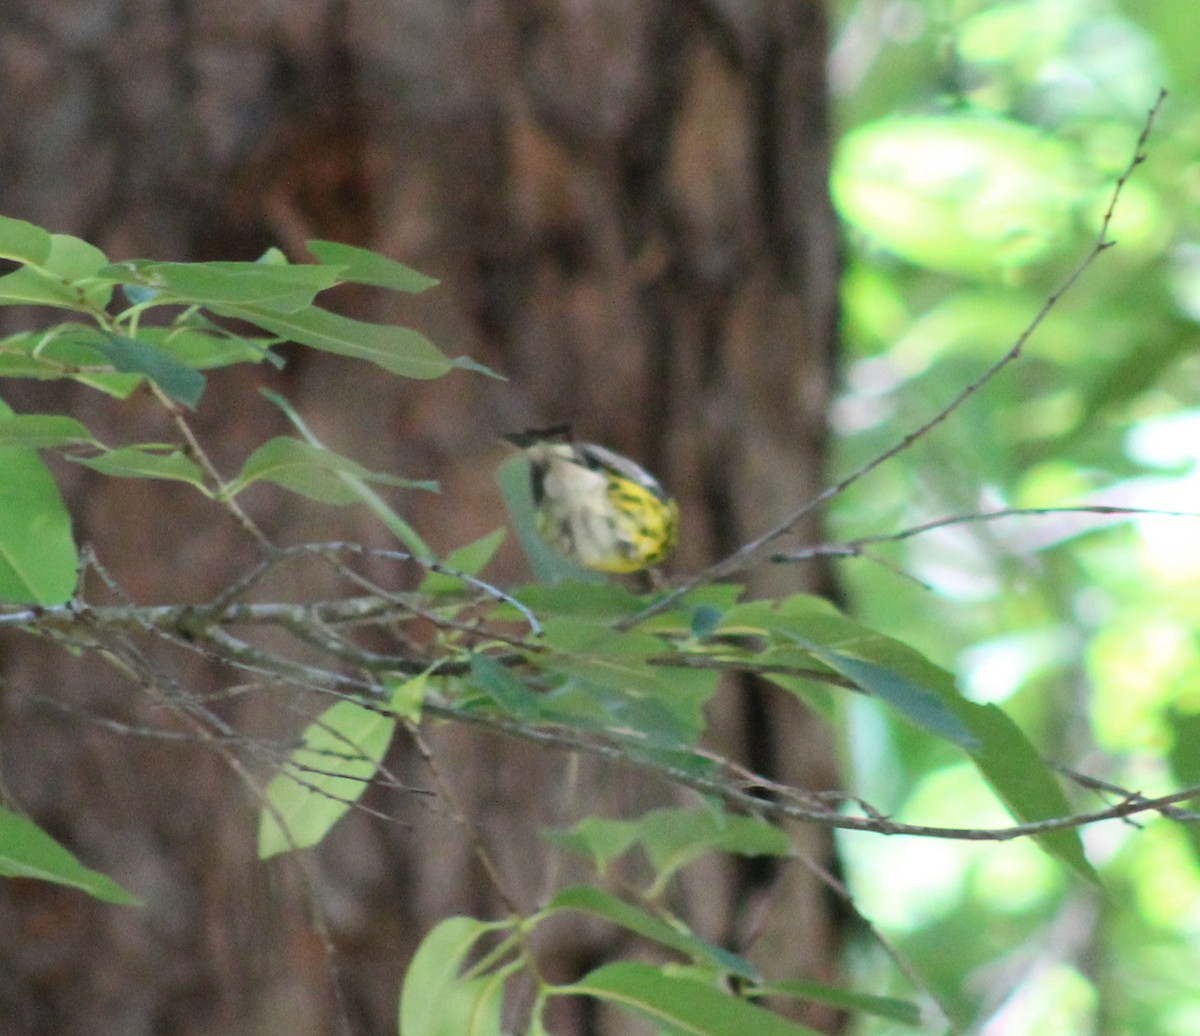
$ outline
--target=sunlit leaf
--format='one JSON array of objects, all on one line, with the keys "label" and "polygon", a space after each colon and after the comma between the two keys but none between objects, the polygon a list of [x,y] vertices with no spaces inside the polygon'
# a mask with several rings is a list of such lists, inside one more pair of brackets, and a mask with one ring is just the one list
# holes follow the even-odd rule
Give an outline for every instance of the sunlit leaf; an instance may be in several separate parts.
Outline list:
[{"label": "sunlit leaf", "polygon": [[843,138],[834,166],[833,193],[843,216],[870,238],[915,263],[946,272],[989,276],[1045,258],[1071,240],[1072,222],[1081,194],[1081,171],[1066,143],[1021,123],[970,115],[931,117],[893,117],[860,127]]},{"label": "sunlit leaf", "polygon": [[277,367],[281,367],[284,361],[269,350],[278,341],[273,338],[248,338],[214,330],[206,330],[190,327],[152,328],[140,329],[139,339],[188,367],[196,370],[217,368],[244,362],[255,363],[265,361]]},{"label": "sunlit leaf", "polygon": [[303,742],[268,785],[259,825],[258,847],[260,858],[315,845],[364,793],[389,746],[397,720],[394,716],[347,701],[340,701],[323,712],[304,732]]},{"label": "sunlit leaf", "polygon": [[462,916],[454,916],[441,921],[421,942],[406,972],[400,997],[398,1017],[400,1036],[498,1036],[499,989],[487,979],[463,979],[458,973],[480,939],[498,926]]}]

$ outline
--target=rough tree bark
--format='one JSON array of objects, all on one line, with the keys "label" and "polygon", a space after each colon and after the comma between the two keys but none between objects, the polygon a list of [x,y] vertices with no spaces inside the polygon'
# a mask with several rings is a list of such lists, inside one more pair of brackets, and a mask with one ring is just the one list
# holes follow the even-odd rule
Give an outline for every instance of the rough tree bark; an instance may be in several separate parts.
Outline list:
[{"label": "rough tree bark", "polygon": [[[273,244],[300,260],[307,237],[364,243],[444,279],[440,288],[394,312],[362,294],[342,298],[345,309],[416,325],[450,353],[467,352],[511,377],[505,386],[464,374],[401,388],[357,364],[298,354],[286,372],[220,373],[196,419],[226,471],[279,423],[256,393],[263,381],[282,388],[328,443],[371,466],[441,481],[441,497],[405,501],[406,514],[442,550],[503,524],[493,476],[497,432],[569,420],[580,434],[634,455],[660,474],[681,500],[685,532],[674,570],[687,572],[735,548],[820,489],[836,310],[836,237],[825,185],[829,138],[824,79],[825,18],[818,0],[308,0],[231,4],[215,0],[7,0],[0,9],[0,211],[90,239],[115,258],[251,259]],[[0,654],[0,790],[84,857],[148,899],[143,911],[105,907],[67,890],[8,882],[0,895],[0,1027],[4,1033],[334,1033],[393,1032],[395,987],[416,941],[442,914],[501,910],[460,832],[443,814],[394,793],[370,800],[404,824],[350,817],[320,852],[308,884],[291,864],[253,862],[253,806],[217,753],[188,741],[138,737],[93,719],[187,734],[116,673],[7,638]],[[141,602],[204,598],[252,556],[251,548],[188,493],[146,483],[107,484],[78,470],[60,471],[81,539],[91,541],[130,597]],[[463,806],[494,844],[517,902],[529,907],[550,880],[536,828],[594,809],[665,801],[669,790],[632,787],[619,775],[585,766],[572,803],[556,796],[567,762],[465,730],[442,730],[435,746]],[[804,869],[709,864],[681,889],[705,935],[748,950],[775,975],[833,978],[839,946],[836,912]],[[837,784],[830,733],[783,696],[749,685],[724,689],[712,712],[714,744],[758,769],[807,788]],[[3,386],[18,410],[65,400],[104,438],[153,433],[157,416],[146,402],[117,406],[75,388]],[[382,537],[361,514],[328,513],[263,496],[255,512],[278,540]],[[548,973],[561,980],[618,948],[611,931],[583,926],[547,939]],[[264,734],[297,724],[261,694],[220,706],[231,723]],[[821,573],[788,569],[754,576],[757,592],[828,591]],[[171,661],[171,673],[192,690],[228,685],[228,674]],[[635,1032],[619,1020],[562,1016],[556,1033]],[[795,832],[812,860],[831,868],[832,846],[824,831]],[[418,785],[427,779],[403,744],[390,763]],[[497,580],[522,577],[515,551],[503,557]],[[836,1016],[808,1015],[808,1022],[836,1028]],[[318,903],[327,934],[308,916]]]}]

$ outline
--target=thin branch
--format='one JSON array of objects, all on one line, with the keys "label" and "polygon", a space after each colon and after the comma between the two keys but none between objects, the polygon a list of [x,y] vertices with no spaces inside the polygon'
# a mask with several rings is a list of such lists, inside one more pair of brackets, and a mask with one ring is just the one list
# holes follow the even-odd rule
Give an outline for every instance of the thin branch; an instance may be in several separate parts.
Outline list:
[{"label": "thin branch", "polygon": [[694,588],[719,580],[745,568],[771,544],[791,532],[807,517],[894,457],[903,452],[944,422],[1021,355],[1026,344],[1061,300],[1100,256],[1116,243],[1107,236],[1120,197],[1135,169],[1145,161],[1144,149],[1159,111],[1167,96],[1166,89],[1161,91],[1149,109],[1129,163],[1117,179],[1093,246],[1081,262],[1047,298],[1038,312],[1020,333],[1010,348],[925,422],[903,436],[900,440],[793,511],[780,522],[718,562],[686,579],[641,612],[617,624],[618,629],[627,629],[665,610]]},{"label": "thin branch", "polygon": [[938,529],[964,524],[984,523],[1014,517],[1034,517],[1070,514],[1083,514],[1121,517],[1152,516],[1200,518],[1200,512],[1169,510],[1108,505],[1080,505],[1042,508],[1006,508],[993,511],[951,516],[933,520],[892,533],[861,537],[835,544],[817,544],[773,555],[772,560],[778,562],[802,561],[818,557],[855,557],[864,555],[864,547],[877,544],[903,541]]}]

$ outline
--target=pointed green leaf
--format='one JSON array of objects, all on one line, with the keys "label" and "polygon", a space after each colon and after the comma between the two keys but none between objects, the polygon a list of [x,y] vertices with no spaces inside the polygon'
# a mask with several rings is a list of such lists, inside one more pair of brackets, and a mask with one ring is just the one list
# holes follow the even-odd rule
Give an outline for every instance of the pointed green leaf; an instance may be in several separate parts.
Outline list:
[{"label": "pointed green leaf", "polygon": [[250,338],[234,335],[221,330],[196,327],[147,327],[139,330],[139,339],[189,368],[197,370],[217,368],[245,362],[254,363],[265,361],[279,368],[283,363],[283,359],[269,350],[278,342],[273,338]]},{"label": "pointed green leaf", "polygon": [[465,996],[462,988],[473,980],[461,980],[458,972],[481,937],[500,926],[464,916],[455,916],[443,920],[422,940],[405,975],[399,1003],[399,1036],[465,1036],[462,1000],[473,999],[474,990],[468,987]]},{"label": "pointed green leaf", "polygon": [[[433,560],[434,555],[412,526],[397,514],[368,484],[365,480],[343,470],[340,474],[342,479],[368,508],[415,557]],[[263,396],[280,408],[309,445],[321,449],[326,448],[311,431],[298,413],[285,398],[276,393],[262,388]],[[435,482],[419,485],[435,492],[439,489]]]},{"label": "pointed green leaf", "polygon": [[107,876],[84,866],[73,854],[26,817],[0,806],[0,876],[43,880],[77,888],[100,900],[125,905],[140,905],[141,901]]},{"label": "pointed green leaf", "polygon": [[[807,651],[817,660],[846,676],[864,691],[876,695],[907,718],[962,747],[1018,821],[1031,822],[1069,816],[1071,811],[1058,781],[1020,729],[997,706],[977,704],[961,696],[951,674],[937,666],[909,646],[861,626],[841,614],[830,602],[806,595],[798,595],[781,602],[757,601],[735,606],[724,617],[719,630],[728,634],[774,635]],[[1089,881],[1098,881],[1084,854],[1078,831],[1070,829],[1037,836],[1037,843]]]},{"label": "pointed green leaf", "polygon": [[401,292],[419,293],[437,285],[438,281],[381,254],[355,246],[330,241],[312,240],[307,243],[309,250],[322,264],[341,267],[339,279],[355,283],[382,287]]},{"label": "pointed green leaf", "polygon": [[[996,706],[967,702],[963,716],[972,732],[979,740],[980,748],[971,754],[976,765],[996,793],[1017,819],[1027,822],[1070,816],[1073,811],[1054,774],[1046,765],[1026,736],[1006,714]],[[1081,876],[1099,886],[1099,878],[1085,856],[1078,829],[1070,828],[1039,835],[1035,840],[1049,853],[1070,866]]]},{"label": "pointed green leaf", "polygon": [[569,830],[548,830],[542,832],[542,838],[559,848],[591,860],[597,871],[604,876],[613,861],[626,853],[637,843],[639,831],[634,821],[614,820],[594,816],[584,818]]},{"label": "pointed green leaf", "polygon": [[465,355],[460,355],[452,360],[453,366],[458,369],[466,370],[486,376],[499,381],[507,381],[507,378],[478,361]]},{"label": "pointed green leaf", "polygon": [[173,446],[140,445],[118,448],[93,457],[82,457],[70,456],[67,459],[112,477],[159,479],[186,482],[210,497],[202,469]]},{"label": "pointed green leaf", "polygon": [[112,333],[102,333],[90,339],[87,344],[105,356],[118,372],[141,374],[153,381],[162,391],[190,408],[194,408],[202,396],[206,382],[205,376],[166,353],[134,338]]},{"label": "pointed green leaf", "polygon": [[672,1026],[676,1030],[696,1036],[817,1036],[814,1030],[782,1018],[717,987],[689,977],[677,977],[645,964],[624,962],[603,965],[572,985],[555,989],[556,994],[590,996],[646,1018],[659,1025]]},{"label": "pointed green leaf", "polygon": [[[34,449],[17,446],[0,446],[0,601],[48,606],[62,604],[71,597],[76,583],[78,562],[70,518],[54,480]],[[0,402],[0,417],[11,417],[11,410]]]},{"label": "pointed green leaf", "polygon": [[16,445],[39,449],[79,443],[95,443],[95,439],[83,424],[69,417],[51,414],[0,414],[0,446]]},{"label": "pointed green leaf", "polygon": [[[473,542],[455,549],[445,558],[444,565],[447,569],[476,577],[489,563],[506,536],[505,529],[498,529]],[[418,591],[425,594],[457,594],[471,589],[470,585],[455,576],[438,572],[430,572],[423,580]]]},{"label": "pointed green leaf", "polygon": [[236,495],[256,482],[266,481],[323,503],[346,505],[361,502],[361,495],[350,479],[412,489],[436,491],[435,484],[370,471],[357,463],[320,446],[289,437],[277,437],[260,446],[247,459],[242,470],[229,488],[230,495]]},{"label": "pointed green leaf", "polygon": [[811,981],[792,980],[763,985],[747,990],[746,994],[756,998],[782,996],[828,1004],[846,1010],[874,1016],[914,1027],[921,1023],[920,1006],[912,1002],[896,998],[859,993]]},{"label": "pointed green leaf", "polygon": [[575,887],[562,890],[553,897],[546,907],[547,913],[565,910],[576,910],[600,917],[650,940],[673,949],[699,964],[706,965],[751,982],[759,982],[760,976],[756,968],[742,957],[729,951],[711,944],[682,927],[671,924],[600,889],[588,887]]},{"label": "pointed green leaf", "polygon": [[46,332],[14,334],[0,340],[0,377],[29,377],[41,380],[69,378],[119,398],[126,398],[143,380],[140,376],[82,371],[77,368],[90,366],[109,367],[105,357],[87,343],[103,334],[100,329],[81,325],[61,325]]},{"label": "pointed green leaf", "polygon": [[407,679],[402,679],[392,674],[385,675],[382,682],[389,696],[390,707],[398,716],[413,723],[419,723],[430,673],[426,671]]},{"label": "pointed green leaf", "polygon": [[248,321],[283,338],[332,354],[367,360],[396,375],[416,379],[433,379],[448,373],[455,365],[421,334],[410,328],[362,322],[315,307],[289,313],[274,312],[260,306],[247,304],[238,306],[211,306],[219,314]]},{"label": "pointed green leaf", "polygon": [[536,720],[541,714],[540,699],[506,667],[489,656],[477,653],[471,656],[469,665],[472,679],[501,709],[519,719],[528,722]]},{"label": "pointed green leaf", "polygon": [[716,850],[746,856],[789,856],[791,849],[787,836],[776,827],[755,818],[727,814],[718,810],[694,809],[660,809],[645,813],[637,820],[638,836],[656,870],[655,890],[662,888],[676,871],[703,855]]},{"label": "pointed green leaf", "polygon": [[192,303],[211,307],[252,305],[262,307],[265,312],[292,313],[309,307],[317,293],[338,283],[337,271],[323,266],[224,261],[187,263],[159,262],[133,260],[112,265],[101,272],[113,280],[159,291],[158,301]]},{"label": "pointed green leaf", "polygon": [[812,655],[849,679],[860,689],[879,698],[917,726],[970,752],[980,747],[978,741],[963,722],[944,702],[939,694],[896,671],[877,664],[823,648],[801,638],[796,638],[797,642],[810,651]]},{"label": "pointed green leaf", "polygon": [[343,700],[323,712],[304,732],[302,746],[296,749],[266,790],[267,800],[260,815],[258,847],[260,858],[315,845],[361,796],[375,775],[391,740],[396,723],[395,717]]}]

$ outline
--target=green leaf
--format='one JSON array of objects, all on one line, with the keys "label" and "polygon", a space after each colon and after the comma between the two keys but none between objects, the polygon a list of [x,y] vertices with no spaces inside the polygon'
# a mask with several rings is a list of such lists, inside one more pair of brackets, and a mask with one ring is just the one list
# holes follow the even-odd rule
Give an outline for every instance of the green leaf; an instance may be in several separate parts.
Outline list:
[{"label": "green leaf", "polygon": [[364,793],[388,748],[397,721],[394,717],[349,701],[341,701],[324,711],[304,732],[303,742],[268,785],[264,806],[260,816],[258,847],[260,858],[315,845]]},{"label": "green leaf", "polygon": [[102,334],[98,328],[67,324],[52,328],[49,332],[19,333],[0,340],[0,377],[29,377],[43,380],[69,378],[119,398],[126,398],[142,381],[142,377],[130,375],[80,371],[76,368],[94,365],[108,366],[103,356],[86,344],[89,340]]},{"label": "green leaf", "polygon": [[[169,394],[190,406],[199,400],[204,386],[204,377],[146,343],[97,328],[75,325],[61,325],[50,334],[13,336],[0,345],[0,375],[45,378],[72,378],[124,397],[146,377],[156,382]],[[111,365],[120,374],[108,374],[102,369]],[[80,367],[98,367],[102,370],[80,371]],[[28,351],[37,347],[37,356]]]},{"label": "green leaf", "polygon": [[206,381],[205,376],[166,353],[134,338],[109,332],[104,332],[88,339],[87,345],[104,355],[118,372],[140,374],[154,382],[162,391],[190,408],[197,405],[203,393]]},{"label": "green leaf", "polygon": [[496,380],[507,382],[507,378],[478,361],[465,355],[461,355],[451,360],[455,368],[478,373]]},{"label": "green leaf", "polygon": [[690,978],[671,975],[645,964],[624,962],[602,965],[574,984],[556,989],[556,994],[589,996],[694,1036],[817,1036],[814,1030],[782,1018],[716,987]]},{"label": "green leaf", "polygon": [[28,222],[0,215],[0,258],[37,265],[44,263],[50,254],[51,246],[51,235],[44,229]]},{"label": "green leaf", "polygon": [[[61,604],[70,599],[76,584],[78,563],[70,518],[54,480],[34,449],[18,446],[0,446],[0,601],[48,606]],[[11,410],[0,402],[0,418],[11,418]]]},{"label": "green leaf", "polygon": [[833,195],[843,216],[863,233],[908,260],[944,272],[990,277],[1045,258],[1070,242],[1076,210],[1082,197],[1080,170],[1074,154],[1062,140],[1020,123],[991,117],[944,115],[890,118],[863,125],[842,139],[832,176]]},{"label": "green leaf", "polygon": [[37,449],[82,443],[96,443],[95,439],[83,424],[69,417],[51,414],[0,414],[0,446],[16,445]]},{"label": "green leaf", "polygon": [[87,868],[69,851],[27,818],[0,805],[0,876],[36,879],[74,887],[100,900],[125,905],[140,905],[141,901],[104,874]]},{"label": "green leaf", "polygon": [[421,941],[405,976],[399,1002],[399,1036],[461,1036],[473,1030],[462,1027],[470,1022],[463,1017],[463,1000],[468,1001],[468,1008],[478,1001],[478,989],[471,984],[482,980],[460,980],[459,973],[463,964],[481,937],[500,926],[495,923],[485,923],[471,917],[455,916],[442,921]]},{"label": "green leaf", "polygon": [[552,650],[529,659],[547,671],[574,677],[599,690],[612,692],[603,696],[615,724],[635,729],[657,747],[683,748],[692,745],[705,727],[704,707],[717,688],[717,672],[694,669],[672,669],[649,662],[669,652],[669,647],[659,638],[640,631],[620,631],[587,620],[559,617],[544,618],[539,645]]},{"label": "green leaf", "polygon": [[653,898],[679,869],[701,856],[716,851],[748,856],[788,856],[791,851],[787,837],[777,828],[759,819],[727,814],[720,810],[674,809],[650,810],[635,820],[611,820],[594,817],[586,818],[569,831],[545,833],[545,837],[560,847],[591,858],[600,872],[605,872],[614,860],[640,843],[655,868],[656,876],[648,897]]},{"label": "green leaf", "polygon": [[367,360],[398,376],[419,379],[433,379],[448,373],[455,365],[420,333],[409,328],[363,322],[314,307],[291,313],[276,313],[259,306],[246,304],[238,306],[213,306],[214,311],[225,316],[246,320],[283,338],[332,354]]},{"label": "green leaf", "polygon": [[393,674],[386,674],[383,678],[382,682],[389,695],[389,703],[392,710],[399,716],[415,724],[419,723],[430,673],[426,671],[406,679],[399,678]]},{"label": "green leaf", "polygon": [[[361,478],[342,470],[341,478],[368,508],[415,557],[432,560],[435,556],[413,527],[402,518]],[[302,435],[309,445],[322,449],[326,448],[306,425],[299,414],[283,396],[262,388],[264,397],[281,409],[287,418]],[[430,483],[423,487],[437,491],[436,483]]]},{"label": "green leaf", "polygon": [[[720,625],[722,633],[777,635],[811,653],[813,657],[835,669],[913,721],[963,748],[986,780],[1019,822],[1032,822],[1070,815],[1071,809],[1055,777],[1017,726],[998,707],[971,702],[959,693],[952,676],[907,645],[860,626],[844,616],[829,602],[806,595],[797,595],[782,602],[756,601],[731,608]],[[1065,830],[1037,836],[1037,843],[1089,881],[1098,880],[1084,854],[1077,830]]]},{"label": "green leaf", "polygon": [[600,889],[588,887],[575,887],[562,890],[553,897],[545,909],[547,913],[569,910],[581,911],[604,919],[650,940],[677,951],[696,963],[709,966],[751,982],[758,982],[760,977],[756,968],[742,957],[705,941],[684,928],[669,923]]},{"label": "green leaf", "polygon": [[233,497],[256,482],[266,481],[323,503],[346,505],[361,502],[361,495],[350,479],[412,489],[436,491],[436,484],[372,472],[355,462],[323,447],[290,437],[277,437],[257,448],[246,461],[242,470],[227,491]]},{"label": "green leaf", "polygon": [[106,308],[111,298],[111,285],[93,277],[108,261],[102,252],[83,240],[68,235],[56,234],[50,236],[50,249],[45,258],[0,278],[0,304],[34,304],[94,312]]},{"label": "green leaf", "polygon": [[340,267],[339,279],[350,282],[387,288],[400,292],[419,293],[437,285],[438,281],[381,254],[355,246],[323,240],[312,240],[307,243],[309,251],[323,264]]},{"label": "green leaf", "polygon": [[285,265],[269,263],[220,261],[214,262],[180,263],[135,260],[111,265],[101,273],[120,283],[129,283],[161,292],[158,301],[165,303],[179,302],[204,305],[216,311],[223,306],[258,306],[266,312],[293,313],[310,306],[317,293],[338,283],[337,270],[317,265]]},{"label": "green leaf", "polygon": [[[980,748],[972,754],[973,761],[996,793],[1017,819],[1027,822],[1070,816],[1073,812],[1057,780],[1024,734],[1008,716],[996,706],[966,702],[963,716],[972,732],[979,740]],[[1082,877],[1096,885],[1100,885],[1099,878],[1085,856],[1078,829],[1071,828],[1038,835],[1035,839],[1042,848],[1071,867]]]},{"label": "green leaf", "polygon": [[766,984],[745,990],[745,995],[757,998],[784,996],[827,1004],[846,1010],[874,1016],[914,1027],[920,1025],[921,1015],[919,1004],[897,998],[858,993],[819,983],[808,981],[793,980]]},{"label": "green leaf", "polygon": [[639,833],[636,823],[630,820],[612,820],[593,816],[584,818],[569,830],[548,830],[542,832],[542,837],[553,845],[591,860],[600,875],[606,874],[611,863],[629,851],[638,841]]},{"label": "green leaf", "polygon": [[471,656],[469,666],[472,679],[503,711],[525,722],[532,722],[541,716],[540,699],[520,680],[511,673],[508,668],[486,654],[476,653]]},{"label": "green leaf", "polygon": [[[1172,735],[1171,746],[1167,754],[1167,759],[1171,772],[1179,786],[1184,788],[1200,785],[1200,713],[1182,711],[1174,707],[1167,707],[1163,717]],[[1192,823],[1179,825],[1191,847],[1194,859],[1200,860],[1200,825]],[[1187,808],[1184,803],[1178,803],[1182,807]]]},{"label": "green leaf", "polygon": [[798,637],[795,641],[811,652],[813,656],[850,680],[863,691],[879,698],[915,725],[970,752],[979,748],[979,742],[964,723],[945,703],[937,692],[887,667],[827,649]]},{"label": "green leaf", "polygon": [[[506,537],[506,530],[500,528],[471,543],[455,549],[445,559],[444,566],[448,569],[475,577],[486,567]],[[426,594],[458,594],[471,587],[455,576],[438,572],[431,572],[424,577],[418,592]]]},{"label": "green leaf", "polygon": [[284,364],[282,358],[269,351],[278,340],[274,338],[248,338],[231,334],[220,329],[185,327],[146,327],[139,330],[139,339],[187,367],[197,370],[217,368],[245,362],[254,363],[266,361],[279,368]]},{"label": "green leaf", "polygon": [[174,446],[145,444],[118,448],[94,457],[82,457],[70,456],[67,459],[112,477],[157,479],[181,481],[193,486],[210,497],[203,470]]},{"label": "green leaf", "polygon": [[657,872],[654,889],[662,888],[672,875],[685,865],[710,852],[719,851],[746,856],[773,856],[786,857],[792,852],[787,837],[778,828],[755,818],[727,814],[719,810],[690,809],[661,809],[648,812],[637,820],[639,838]]},{"label": "green leaf", "polygon": [[514,596],[537,614],[590,621],[597,632],[610,627],[619,620],[641,609],[646,602],[631,590],[615,583],[577,582],[559,582],[551,584],[536,584],[520,588]]}]

